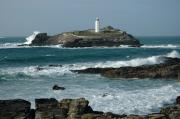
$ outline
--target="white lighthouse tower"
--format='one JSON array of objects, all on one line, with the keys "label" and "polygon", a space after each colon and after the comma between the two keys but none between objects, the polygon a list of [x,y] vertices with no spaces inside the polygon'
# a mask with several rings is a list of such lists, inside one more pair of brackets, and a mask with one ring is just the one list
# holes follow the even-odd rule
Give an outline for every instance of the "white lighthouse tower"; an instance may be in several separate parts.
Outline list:
[{"label": "white lighthouse tower", "polygon": [[100,23],[99,18],[96,18],[95,25],[95,32],[98,33],[100,32]]}]

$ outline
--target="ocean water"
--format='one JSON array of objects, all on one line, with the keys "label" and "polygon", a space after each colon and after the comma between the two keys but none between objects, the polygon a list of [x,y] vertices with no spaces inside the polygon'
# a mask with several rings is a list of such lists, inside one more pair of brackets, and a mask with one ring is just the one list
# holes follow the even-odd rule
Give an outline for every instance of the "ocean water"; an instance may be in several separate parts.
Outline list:
[{"label": "ocean water", "polygon": [[[109,112],[113,112],[119,114],[141,114],[141,115],[155,112],[159,112],[160,108],[167,104],[172,104],[177,96],[180,95],[180,82],[173,79],[168,80],[156,79],[158,80],[146,79],[142,80],[138,79],[123,79],[119,80],[111,79],[98,75],[82,74],[73,73],[69,70],[78,69],[82,69],[90,67],[112,67],[135,66],[163,63],[162,56],[173,57],[180,57],[180,37],[137,37],[144,45],[140,48],[130,48],[126,46],[109,48],[105,47],[81,48],[63,48],[59,45],[53,46],[36,47],[22,46],[18,46],[19,44],[28,43],[31,41],[26,41],[25,37],[0,37],[0,99],[11,99],[18,98],[25,99],[32,102],[32,107],[34,107],[34,98],[55,98],[59,100],[66,98],[79,98],[84,97],[90,101],[90,104],[94,110]],[[52,91],[52,85],[57,84],[66,88],[64,91]],[[61,64],[63,67],[49,67],[50,64]],[[42,67],[43,70],[38,71],[36,67]]]}]

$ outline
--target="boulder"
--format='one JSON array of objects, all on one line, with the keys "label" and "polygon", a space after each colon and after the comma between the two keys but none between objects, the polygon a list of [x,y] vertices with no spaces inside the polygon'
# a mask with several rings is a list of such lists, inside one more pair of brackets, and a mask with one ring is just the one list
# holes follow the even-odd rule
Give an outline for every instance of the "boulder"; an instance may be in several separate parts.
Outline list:
[{"label": "boulder", "polygon": [[64,99],[59,102],[55,99],[37,99],[35,100],[36,106],[36,114],[35,119],[121,119],[119,118],[124,117],[127,115],[119,115],[115,114],[108,112],[110,113],[105,113],[97,111],[93,111],[91,107],[89,105],[89,101],[83,98],[78,98],[80,99]]},{"label": "boulder", "polygon": [[177,97],[175,105],[168,106],[161,109],[160,113],[156,113],[145,115],[122,115],[114,114],[110,112],[105,113],[100,111],[93,111],[91,107],[89,105],[89,101],[84,98],[74,99],[64,99],[60,101],[55,100],[57,99],[51,98],[35,99],[35,109],[30,109],[30,102],[23,100],[19,99],[13,100],[0,100],[0,119],[180,119],[180,104],[178,103],[179,97]]},{"label": "boulder", "polygon": [[58,106],[58,101],[56,99],[52,98],[48,99],[35,99],[35,104],[36,108],[35,119],[66,119],[62,113],[60,108]]},{"label": "boulder", "polygon": [[13,100],[0,100],[0,119],[20,119],[31,118],[30,112],[30,108],[31,106],[30,102],[23,100],[19,99],[15,99]]},{"label": "boulder", "polygon": [[59,85],[55,85],[51,88],[54,90],[65,90],[65,88],[63,87],[57,86]]},{"label": "boulder", "polygon": [[49,119],[53,118],[58,119],[68,119],[66,118],[73,119],[80,118],[82,114],[88,113],[93,111],[92,110],[90,106],[88,106],[89,102],[83,98],[77,99],[63,99],[63,100],[59,102],[55,99],[51,98],[52,99],[37,99],[35,100],[36,106],[36,114],[35,118],[38,119]]}]

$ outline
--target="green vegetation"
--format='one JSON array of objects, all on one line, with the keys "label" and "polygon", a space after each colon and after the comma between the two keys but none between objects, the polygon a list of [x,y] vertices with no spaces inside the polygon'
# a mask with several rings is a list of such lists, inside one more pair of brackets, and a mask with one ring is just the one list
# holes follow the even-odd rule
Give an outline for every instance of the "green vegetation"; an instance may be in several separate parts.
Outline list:
[{"label": "green vegetation", "polygon": [[78,31],[70,32],[71,34],[79,36],[117,36],[125,34],[127,32],[122,31],[118,29],[114,29],[112,26],[109,26],[105,27],[102,29],[101,30],[99,33],[94,32],[94,29],[85,30],[81,31]]}]

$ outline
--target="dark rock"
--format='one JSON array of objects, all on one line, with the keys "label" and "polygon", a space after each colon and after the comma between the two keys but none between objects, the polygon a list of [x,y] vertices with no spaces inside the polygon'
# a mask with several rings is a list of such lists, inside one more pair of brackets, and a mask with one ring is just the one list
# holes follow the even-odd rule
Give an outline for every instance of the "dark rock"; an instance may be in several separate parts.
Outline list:
[{"label": "dark rock", "polygon": [[30,106],[31,106],[30,102],[24,100],[18,99],[14,99],[16,100],[0,100],[0,119],[23,119],[27,118],[31,116],[30,113]]},{"label": "dark rock", "polygon": [[72,119],[81,118],[82,113],[83,114],[92,112],[92,109],[88,106],[89,102],[83,98],[79,98],[81,99],[63,99],[63,100],[59,102],[55,99],[37,99],[35,100],[36,106],[36,119],[65,119],[69,118]]},{"label": "dark rock", "polygon": [[106,119],[106,117],[100,114],[86,113],[88,114],[83,114],[81,117],[81,119]]},{"label": "dark rock", "polygon": [[35,119],[65,119],[65,118],[62,113],[60,108],[58,106],[58,101],[56,99],[50,98],[52,99],[35,99],[35,103],[36,109]]},{"label": "dark rock", "polygon": [[49,67],[62,67],[62,65],[60,64],[50,64]]},{"label": "dark rock", "polygon": [[[122,115],[114,114],[110,112],[105,113],[100,111],[93,111],[91,107],[89,105],[89,101],[83,98],[75,99],[64,99],[59,102],[56,99],[52,98],[49,99],[47,98],[43,99],[35,99],[35,105],[36,109],[30,109],[30,104],[28,101],[22,100],[0,100],[0,119],[180,119],[180,104],[177,103],[177,104],[163,108],[161,109],[160,113],[149,114],[144,116],[140,115]],[[177,97],[177,100],[179,100],[179,97]]]},{"label": "dark rock", "polygon": [[97,111],[93,111],[91,107],[89,105],[89,101],[88,101],[83,98],[79,98],[81,99],[64,99],[59,102],[57,100],[53,99],[36,99],[36,119],[49,119],[53,118],[58,119],[94,119],[101,117],[101,119],[106,119],[104,118],[111,119],[120,119],[118,118],[123,117],[125,116],[121,116],[111,113],[105,113]]},{"label": "dark rock", "polygon": [[45,69],[39,66],[37,66],[36,69],[37,71],[41,71]]},{"label": "dark rock", "polygon": [[91,111],[93,110],[89,110],[89,105],[88,107],[89,101],[88,101],[83,98],[79,98],[81,99],[73,100],[72,100],[69,106],[69,113],[68,111],[69,116],[67,117],[72,118],[80,117],[82,114],[87,113],[90,111]]},{"label": "dark rock", "polygon": [[37,34],[35,38],[30,45],[47,45],[47,43],[46,43],[49,38],[49,36],[47,36],[47,33],[40,33],[38,34]]},{"label": "dark rock", "polygon": [[[77,73],[86,73],[86,74],[101,74],[102,72],[108,71],[114,68],[87,68],[87,69],[83,69],[83,70],[71,70],[72,72],[77,72]],[[115,69],[115,68],[114,69]]]},{"label": "dark rock", "polygon": [[55,90],[65,90],[65,88],[63,87],[59,87],[58,85],[54,85],[52,89]]},{"label": "dark rock", "polygon": [[147,119],[168,119],[164,114],[160,114],[156,113],[158,114],[150,114],[145,117]]},{"label": "dark rock", "polygon": [[165,116],[171,119],[180,119],[180,105],[174,105],[176,106],[172,106],[166,107],[161,109],[160,113],[164,114]]},{"label": "dark rock", "polygon": [[180,104],[180,97],[179,95],[176,99],[176,104]]},{"label": "dark rock", "polygon": [[101,96],[104,97],[105,97],[109,95],[108,93],[105,93]]},{"label": "dark rock", "polygon": [[105,28],[100,33],[96,33],[93,31],[89,30],[70,32],[68,32],[52,36],[47,36],[47,33],[41,33],[36,36],[31,45],[56,45],[61,44],[65,47],[85,47],[102,46],[106,46],[110,47],[114,46],[127,45],[134,47],[140,47],[141,45],[139,41],[131,35],[118,29],[114,29],[114,28],[110,26]]},{"label": "dark rock", "polygon": [[176,104],[171,106],[165,107],[161,109],[160,113],[165,115],[167,118],[168,119],[180,119],[180,105],[178,101],[179,101],[179,97],[177,97],[176,100]]},{"label": "dark rock", "polygon": [[129,115],[127,116],[120,119],[147,119],[143,116],[137,115]]},{"label": "dark rock", "polygon": [[119,115],[108,112],[109,113],[96,113],[92,112],[94,113],[87,113],[82,115],[81,118],[82,119],[120,119],[124,117],[126,117],[126,115]]},{"label": "dark rock", "polygon": [[30,112],[30,113],[27,119],[35,119],[35,114],[36,110],[35,109],[31,109]]},{"label": "dark rock", "polygon": [[158,79],[178,79],[178,77],[180,73],[180,59],[176,58],[165,58],[165,62],[160,64],[150,65],[141,66],[133,67],[129,67],[111,68],[89,68],[81,70],[73,70],[73,72],[84,73],[97,74],[101,74],[102,76],[114,78],[138,78],[143,79],[147,78]]},{"label": "dark rock", "polygon": [[44,98],[42,99],[35,99],[35,105],[37,110],[42,110],[46,109],[57,108],[58,104],[58,101],[56,99],[52,98],[48,99],[49,98]]},{"label": "dark rock", "polygon": [[108,119],[118,119],[126,117],[128,115],[122,115],[114,114],[110,112],[105,113],[103,115]]}]

